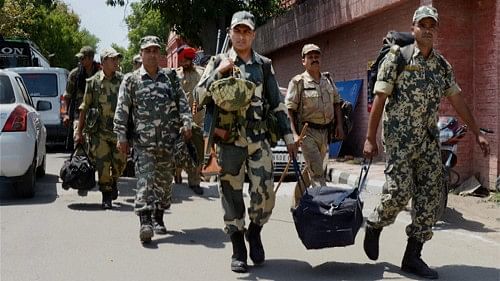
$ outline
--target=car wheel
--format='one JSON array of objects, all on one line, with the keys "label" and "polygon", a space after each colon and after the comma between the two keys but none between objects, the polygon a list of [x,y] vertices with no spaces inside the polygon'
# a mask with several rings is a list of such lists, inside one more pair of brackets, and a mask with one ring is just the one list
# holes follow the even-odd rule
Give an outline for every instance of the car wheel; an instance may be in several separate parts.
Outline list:
[{"label": "car wheel", "polygon": [[42,164],[38,167],[37,166],[36,172],[36,176],[39,178],[43,177],[46,173],[46,155],[44,155]]},{"label": "car wheel", "polygon": [[15,194],[19,197],[26,198],[30,198],[34,196],[35,192],[35,180],[36,160],[36,156],[35,156],[32,163],[28,169],[28,170],[20,182],[17,182],[14,186],[15,190]]}]

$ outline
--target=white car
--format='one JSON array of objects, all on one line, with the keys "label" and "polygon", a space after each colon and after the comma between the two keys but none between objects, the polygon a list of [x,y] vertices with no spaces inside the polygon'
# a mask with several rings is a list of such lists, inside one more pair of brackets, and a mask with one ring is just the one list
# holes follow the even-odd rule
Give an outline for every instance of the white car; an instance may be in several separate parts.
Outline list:
[{"label": "white car", "polygon": [[10,71],[0,70],[0,182],[6,182],[13,183],[14,190],[15,194],[21,197],[33,197],[35,192],[35,186],[36,176],[42,176],[45,174],[46,161],[46,131],[40,115],[37,110],[42,111],[50,110],[51,106],[50,102],[44,101],[37,102],[36,110],[20,75]]},{"label": "white car", "polygon": [[[289,157],[288,151],[284,141],[280,139],[275,147],[272,148],[272,154],[274,170],[274,176],[281,176],[285,170]],[[297,161],[299,166],[301,173],[305,165],[304,159],[301,150],[299,149],[297,157]],[[292,161],[289,166],[288,170],[285,176],[290,176],[295,175],[293,164]]]},{"label": "white car", "polygon": [[67,128],[62,124],[63,116],[66,112],[66,106],[63,101],[63,95],[65,91],[68,77],[68,70],[62,68],[52,67],[17,67],[6,69],[20,74],[32,99],[35,104],[41,100],[47,101],[51,103],[51,110],[44,111],[40,111],[41,117],[47,130],[47,143],[50,145],[65,144],[67,133]]}]

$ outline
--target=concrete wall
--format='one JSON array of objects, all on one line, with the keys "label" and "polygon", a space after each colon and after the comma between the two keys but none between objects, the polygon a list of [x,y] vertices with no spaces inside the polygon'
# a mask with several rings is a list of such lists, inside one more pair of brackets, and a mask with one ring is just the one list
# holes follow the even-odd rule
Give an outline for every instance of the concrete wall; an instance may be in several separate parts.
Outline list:
[{"label": "concrete wall", "polygon": [[[483,158],[472,134],[468,134],[459,147],[459,161],[457,168],[463,180],[476,174],[484,185],[493,187],[498,173],[498,161],[500,123],[498,119],[500,103],[498,92],[499,70],[499,53],[498,24],[500,10],[495,0],[470,1],[466,0],[453,1],[449,0],[373,1],[353,0],[325,1],[309,0],[290,11],[285,15],[270,22],[258,29],[255,47],[258,51],[272,58],[280,85],[286,87],[290,78],[294,75],[303,71],[300,55],[300,50],[305,43],[316,43],[322,48],[323,56],[322,69],[332,73],[335,80],[365,79],[362,93],[359,98],[354,115],[354,128],[345,144],[348,151],[357,156],[361,156],[367,125],[368,116],[366,100],[366,74],[368,62],[375,58],[381,45],[381,40],[389,30],[410,31],[412,14],[417,7],[424,4],[431,4],[437,8],[440,14],[440,30],[436,47],[453,65],[458,83],[461,87],[469,107],[482,127],[492,128],[496,133],[488,138],[491,143],[492,152],[489,158]],[[445,99],[441,107],[441,114],[457,116]]]}]

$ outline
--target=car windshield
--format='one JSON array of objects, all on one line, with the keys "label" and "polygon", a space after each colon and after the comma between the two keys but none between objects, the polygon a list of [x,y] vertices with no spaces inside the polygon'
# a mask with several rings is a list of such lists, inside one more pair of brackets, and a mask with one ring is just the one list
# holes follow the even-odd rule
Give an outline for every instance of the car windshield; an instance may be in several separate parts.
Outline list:
[{"label": "car windshield", "polygon": [[27,73],[24,73],[20,75],[22,76],[25,84],[29,92],[32,97],[54,97],[58,95],[57,82],[57,76],[54,74]]},{"label": "car windshield", "polygon": [[15,102],[15,98],[13,90],[9,77],[5,76],[0,76],[0,104],[8,104],[13,103]]}]

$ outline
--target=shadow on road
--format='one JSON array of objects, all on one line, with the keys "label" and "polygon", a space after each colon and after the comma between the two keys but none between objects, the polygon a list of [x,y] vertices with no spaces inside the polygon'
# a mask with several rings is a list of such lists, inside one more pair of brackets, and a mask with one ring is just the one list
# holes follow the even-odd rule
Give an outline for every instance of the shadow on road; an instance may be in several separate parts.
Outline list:
[{"label": "shadow on road", "polygon": [[435,227],[436,230],[443,229],[462,229],[475,232],[495,232],[495,230],[486,227],[483,223],[475,221],[468,220],[462,216],[464,215],[455,209],[447,208],[444,213],[442,221],[438,222]]},{"label": "shadow on road", "polygon": [[384,264],[360,264],[352,263],[330,262],[324,263],[313,268],[309,263],[296,260],[276,259],[267,260],[263,266],[252,266],[249,270],[249,275],[239,280],[281,280],[285,281],[302,280],[378,280],[382,280],[385,267]]},{"label": "shadow on road", "polygon": [[0,183],[0,206],[15,205],[23,205],[44,204],[48,204],[54,202],[58,196],[57,193],[57,184],[59,180],[58,175],[51,174],[47,174],[41,178],[36,178],[35,195],[33,198],[25,199],[16,197],[13,190],[14,186],[8,183]]},{"label": "shadow on road", "polygon": [[[142,245],[146,248],[157,249],[159,244],[165,243],[185,245],[202,245],[208,248],[213,248],[217,249],[225,247],[224,243],[228,241],[228,236],[224,233],[222,229],[204,228],[198,228],[196,229],[184,229],[180,231],[173,231],[167,230],[167,235],[163,237],[159,235],[155,235],[155,239],[152,240],[151,243]],[[167,227],[168,230],[168,224]]]}]

